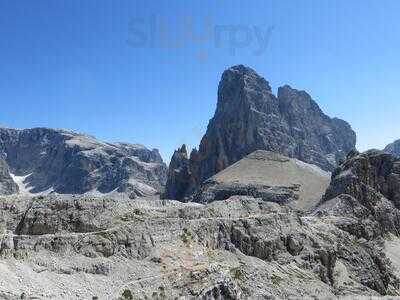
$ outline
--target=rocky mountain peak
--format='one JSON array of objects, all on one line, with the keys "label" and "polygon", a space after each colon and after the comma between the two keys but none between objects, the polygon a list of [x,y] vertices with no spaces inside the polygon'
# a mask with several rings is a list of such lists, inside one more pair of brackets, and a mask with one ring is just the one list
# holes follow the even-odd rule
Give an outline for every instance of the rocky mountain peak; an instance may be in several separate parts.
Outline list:
[{"label": "rocky mountain peak", "polygon": [[[236,65],[223,72],[218,89],[218,96],[216,112],[208,124],[207,131],[200,143],[199,149],[193,159],[189,159],[187,173],[190,178],[183,180],[168,179],[167,190],[177,189],[186,191],[181,195],[187,196],[203,181],[256,150],[265,150],[275,152],[316,165],[327,171],[332,171],[348,152],[355,148],[356,135],[347,122],[325,115],[308,93],[294,89],[287,85],[278,89],[278,96],[273,95],[269,82],[250,68],[242,65]],[[186,187],[168,186],[168,183],[185,182],[191,185]],[[170,176],[176,176],[176,172],[169,171]]]},{"label": "rocky mountain peak", "polygon": [[[229,115],[238,110],[251,107],[257,109],[264,105],[268,100],[265,96],[271,94],[271,88],[268,82],[264,78],[260,76],[252,69],[242,65],[238,65],[230,68],[223,72],[218,89],[218,99],[217,104],[216,117],[223,115]],[[247,97],[251,94],[256,95],[253,97]]]},{"label": "rocky mountain peak", "polygon": [[400,139],[386,146],[384,150],[386,152],[400,157]]}]

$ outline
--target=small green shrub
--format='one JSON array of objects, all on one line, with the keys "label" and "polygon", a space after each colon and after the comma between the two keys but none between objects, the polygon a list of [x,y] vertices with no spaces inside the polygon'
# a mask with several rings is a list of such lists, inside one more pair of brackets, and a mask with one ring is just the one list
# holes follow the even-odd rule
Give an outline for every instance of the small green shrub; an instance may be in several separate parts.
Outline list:
[{"label": "small green shrub", "polygon": [[133,300],[133,296],[131,291],[129,289],[125,289],[122,294],[122,298],[121,296],[120,300]]}]

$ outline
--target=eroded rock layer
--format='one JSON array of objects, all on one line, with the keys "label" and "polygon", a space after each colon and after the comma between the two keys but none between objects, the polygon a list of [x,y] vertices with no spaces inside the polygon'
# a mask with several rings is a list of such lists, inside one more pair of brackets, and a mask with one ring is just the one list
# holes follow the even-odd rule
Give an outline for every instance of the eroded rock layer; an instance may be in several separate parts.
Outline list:
[{"label": "eroded rock layer", "polygon": [[213,176],[201,184],[199,189],[195,192],[191,200],[196,202],[205,203],[220,200],[224,200],[236,195],[251,196],[272,202],[283,204],[289,204],[293,207],[303,210],[307,210],[313,208],[321,199],[330,183],[330,173],[322,170],[317,166],[305,163],[297,159],[291,158],[272,152],[261,150],[257,150]]},{"label": "eroded rock layer", "polygon": [[[206,205],[149,199],[109,198],[55,195],[31,199],[11,197],[0,199],[0,298],[13,299],[24,297],[47,299],[163,299],[281,299],[296,298],[333,299],[339,296],[353,298],[357,296],[400,295],[400,286],[393,246],[400,243],[394,230],[390,238],[381,232],[367,239],[344,225],[349,216],[342,210],[324,204],[311,214],[302,214],[287,206],[246,196],[234,196],[226,200],[212,202]],[[358,229],[368,231],[370,224],[359,219]],[[387,210],[382,210],[382,219],[393,214]],[[363,203],[354,203],[361,207]]]},{"label": "eroded rock layer", "polygon": [[[389,154],[378,151],[359,152],[352,151],[332,175],[332,180],[323,198],[312,210],[304,211],[292,208],[291,201],[277,201],[262,194],[228,196],[223,200],[214,199],[211,203],[204,204],[141,198],[132,201],[128,196],[115,198],[110,195],[102,197],[59,195],[32,198],[9,196],[0,199],[0,297],[11,299],[27,297],[48,299],[94,299],[176,299],[287,299],[291,298],[314,299],[358,298],[385,295],[400,296],[400,261],[397,256],[400,246],[400,212],[399,208],[400,178],[400,160]],[[257,151],[248,157],[215,176],[215,180],[233,183],[240,177],[244,184],[256,184],[264,174],[258,173],[258,165],[267,164],[270,172],[279,173],[279,163],[286,172],[287,185],[280,188],[289,190],[293,180],[319,178],[321,169],[271,152]],[[316,191],[293,190],[300,198]],[[242,164],[247,166],[248,173],[242,174]]]}]

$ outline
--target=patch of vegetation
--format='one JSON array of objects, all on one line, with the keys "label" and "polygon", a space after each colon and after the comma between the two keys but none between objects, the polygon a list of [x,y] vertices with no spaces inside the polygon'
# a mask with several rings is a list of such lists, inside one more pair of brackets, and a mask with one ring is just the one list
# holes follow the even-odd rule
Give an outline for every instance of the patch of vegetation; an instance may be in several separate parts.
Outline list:
[{"label": "patch of vegetation", "polygon": [[281,277],[275,274],[272,274],[271,279],[272,283],[277,286],[281,285],[280,284],[284,279]]},{"label": "patch of vegetation", "polygon": [[125,289],[122,294],[122,296],[118,299],[121,300],[132,300],[134,299],[132,293],[129,289]]},{"label": "patch of vegetation", "polygon": [[190,243],[193,239],[193,237],[190,231],[186,228],[185,229],[184,227],[183,232],[180,236],[181,240],[187,245],[190,245]]},{"label": "patch of vegetation", "polygon": [[211,217],[215,217],[217,214],[214,208],[213,207],[211,207],[209,208],[208,209],[209,214]]},{"label": "patch of vegetation", "polygon": [[239,267],[232,268],[231,271],[233,278],[237,280],[241,280],[240,281],[245,279],[245,276],[246,274],[243,269],[239,266]]},{"label": "patch of vegetation", "polygon": [[360,246],[360,242],[359,239],[356,238],[351,241],[351,245],[354,247],[356,247]]},{"label": "patch of vegetation", "polygon": [[141,210],[136,208],[135,210],[134,208],[134,214],[137,215],[144,215],[144,214]]},{"label": "patch of vegetation", "polygon": [[159,289],[159,297],[162,299],[166,299],[165,288],[162,286],[161,286],[157,289]]},{"label": "patch of vegetation", "polygon": [[152,299],[167,299],[166,294],[165,296],[165,291],[164,287],[161,286],[157,289],[159,289],[159,292],[156,292],[156,291],[152,293]]},{"label": "patch of vegetation", "polygon": [[139,209],[137,208],[130,212],[125,214],[119,217],[120,219],[121,220],[125,222],[130,221],[137,219],[141,219],[137,217],[144,216],[145,214],[145,213]]}]

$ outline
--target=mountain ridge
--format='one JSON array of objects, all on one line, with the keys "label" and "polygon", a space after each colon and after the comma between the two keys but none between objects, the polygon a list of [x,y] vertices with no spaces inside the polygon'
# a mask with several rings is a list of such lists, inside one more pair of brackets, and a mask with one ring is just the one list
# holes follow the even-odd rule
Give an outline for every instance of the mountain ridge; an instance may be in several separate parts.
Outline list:
[{"label": "mountain ridge", "polygon": [[[288,84],[278,88],[277,97],[273,94],[268,81],[259,75],[252,69],[243,65],[238,65],[225,70],[222,75],[218,88],[217,106],[214,115],[209,122],[206,132],[200,142],[199,149],[193,149],[190,155],[173,155],[170,166],[175,169],[170,170],[166,188],[165,198],[182,199],[190,195],[205,180],[254,151],[259,150],[265,150],[275,152],[316,165],[327,171],[332,171],[348,152],[355,148],[356,140],[356,135],[349,124],[345,121],[337,118],[331,118],[325,114],[307,92],[293,89]],[[175,159],[188,159],[186,163],[173,161]],[[179,154],[186,151],[185,147],[178,150]],[[185,182],[186,186],[176,186],[180,182]],[[182,170],[173,167],[177,165],[183,166]]]},{"label": "mountain ridge", "polygon": [[[5,163],[2,168],[5,174],[10,173],[16,176],[28,176],[24,182],[31,187],[32,193],[39,193],[51,189],[56,193],[81,194],[95,190],[101,193],[107,193],[114,190],[123,191],[131,190],[138,193],[161,192],[165,183],[166,167],[157,149],[150,150],[139,144],[117,143],[110,143],[101,141],[92,136],[68,130],[40,127],[28,129],[22,129],[0,128],[0,157]],[[9,187],[8,194],[16,193],[13,189]]]}]

